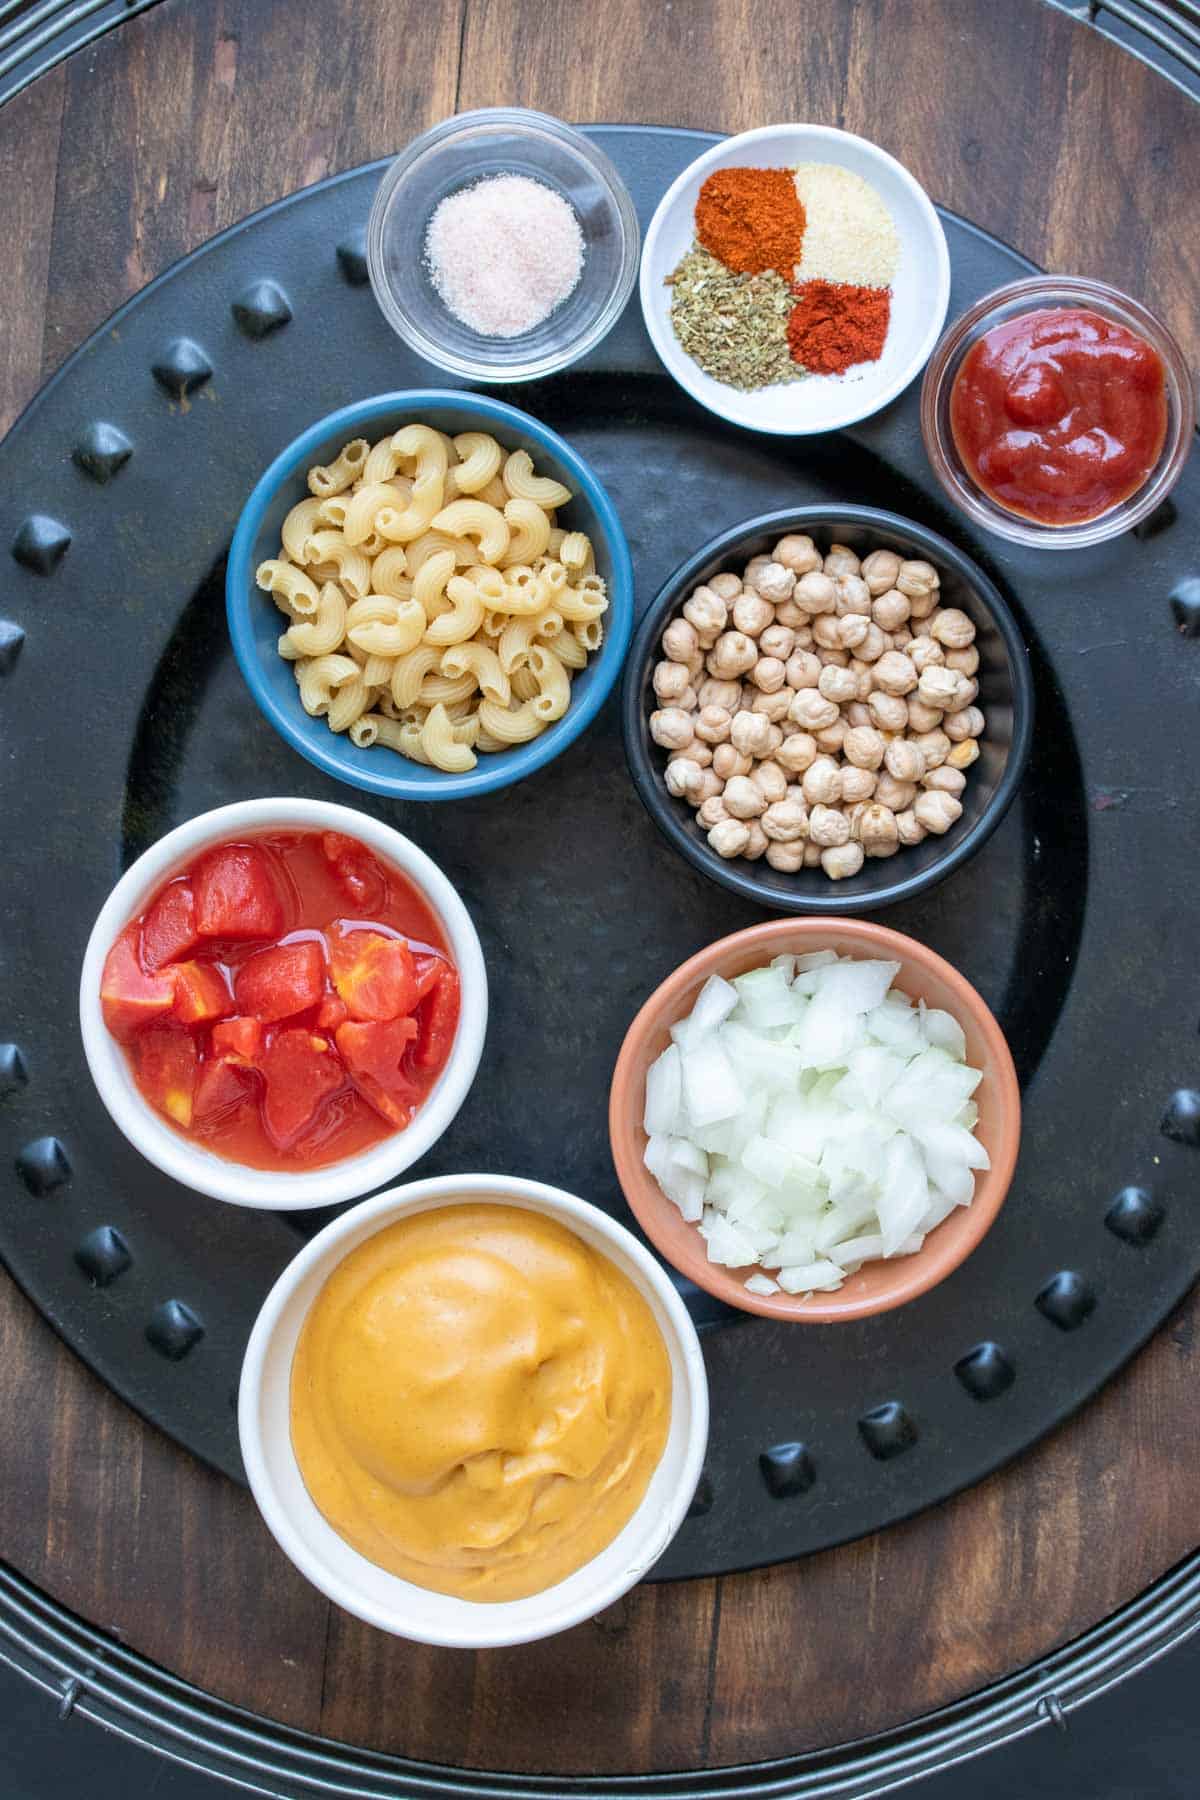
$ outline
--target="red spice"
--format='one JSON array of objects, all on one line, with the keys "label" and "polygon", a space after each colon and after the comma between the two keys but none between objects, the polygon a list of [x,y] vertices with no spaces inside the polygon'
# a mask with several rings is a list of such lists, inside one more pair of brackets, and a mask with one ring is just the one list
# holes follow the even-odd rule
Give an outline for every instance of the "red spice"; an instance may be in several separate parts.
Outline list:
[{"label": "red spice", "polygon": [[799,260],[806,218],[790,171],[782,169],[737,167],[715,170],[703,183],[695,210],[696,235],[702,247],[736,273],[758,273],[774,269],[790,279],[792,269]]},{"label": "red spice", "polygon": [[788,323],[788,339],[793,359],[815,374],[840,374],[855,364],[877,360],[882,353],[889,325],[891,290],[818,280],[801,283]]}]

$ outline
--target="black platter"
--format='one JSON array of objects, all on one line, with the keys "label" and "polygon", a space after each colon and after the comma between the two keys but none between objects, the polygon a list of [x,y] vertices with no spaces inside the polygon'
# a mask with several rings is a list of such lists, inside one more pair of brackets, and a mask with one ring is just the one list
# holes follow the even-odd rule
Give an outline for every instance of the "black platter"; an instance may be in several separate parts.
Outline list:
[{"label": "black platter", "polygon": [[[77,1033],[77,970],[92,920],[123,866],[181,819],[233,798],[290,793],[359,803],[413,836],[457,884],[480,927],[494,1009],[481,1073],[458,1121],[413,1173],[514,1172],[568,1186],[627,1218],[607,1153],[604,1101],[622,1032],[644,997],[687,954],[763,915],[670,855],[638,801],[622,760],[616,695],[594,728],[546,770],[496,796],[446,806],[390,804],[332,783],[291,752],[261,719],[233,664],[222,611],[224,554],[243,499],[272,456],[311,420],[357,397],[431,381],[382,321],[366,285],[362,234],[379,166],[327,181],[245,222],[163,276],[92,337],[39,396],[1,447],[0,547],[13,547],[0,604],[0,689],[4,718],[0,995],[0,1254],[55,1328],[129,1402],[199,1456],[241,1480],[233,1406],[242,1348],[263,1294],[318,1217],[246,1213],[176,1188],[125,1145],[90,1086]],[[684,1577],[777,1561],[850,1539],[941,1500],[1018,1453],[1080,1405],[1158,1325],[1200,1270],[1200,1228],[1191,1211],[1200,1133],[1194,966],[1192,736],[1200,598],[1195,462],[1169,505],[1136,535],[1067,557],[972,537],[942,503],[921,451],[914,389],[879,418],[827,440],[764,440],[723,425],[689,401],[658,368],[634,303],[605,345],[575,371],[504,395],[563,432],[595,463],[626,523],[643,606],[677,564],[715,531],[774,506],[857,502],[902,512],[948,536],[982,564],[1014,606],[1033,659],[1038,725],[1024,790],[1000,829],[966,869],[886,917],[958,964],[997,1011],[1015,1053],[1026,1105],[1022,1156],[1008,1204],[978,1252],[938,1289],[899,1312],[841,1327],[771,1326],[690,1295],[704,1333],[714,1412],[710,1460],[691,1515],[657,1573]],[[667,184],[712,138],[673,130],[596,128],[647,218]],[[1029,265],[964,222],[948,216],[954,312]]]}]

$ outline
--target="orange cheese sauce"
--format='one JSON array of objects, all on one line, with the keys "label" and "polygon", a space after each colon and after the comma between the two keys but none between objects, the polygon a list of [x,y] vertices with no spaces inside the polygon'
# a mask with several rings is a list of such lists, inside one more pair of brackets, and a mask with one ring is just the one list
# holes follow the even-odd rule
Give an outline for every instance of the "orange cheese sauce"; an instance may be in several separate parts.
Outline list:
[{"label": "orange cheese sauce", "polygon": [[328,1279],[305,1320],[293,1359],[290,1434],[303,1479],[315,1504],[338,1534],[378,1566],[427,1589],[479,1601],[508,1601],[542,1591],[574,1572],[611,1542],[636,1510],[663,1452],[670,1424],[672,1380],[667,1348],[647,1302],[611,1261],[554,1220],[520,1207],[464,1203],[414,1215],[385,1228],[351,1252]]}]

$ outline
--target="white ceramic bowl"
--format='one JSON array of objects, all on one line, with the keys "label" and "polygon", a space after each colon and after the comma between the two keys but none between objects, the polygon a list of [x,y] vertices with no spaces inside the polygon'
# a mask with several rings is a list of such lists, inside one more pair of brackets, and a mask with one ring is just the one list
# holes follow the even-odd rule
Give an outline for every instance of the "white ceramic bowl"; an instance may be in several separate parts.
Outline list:
[{"label": "white ceramic bowl", "polygon": [[[644,240],[640,276],[640,297],[647,330],[664,365],[682,387],[711,411],[739,425],[778,435],[804,435],[840,429],[875,413],[901,393],[922,369],[938,338],[948,308],[950,278],[949,255],[942,224],[927,194],[898,161],[862,137],[824,126],[789,123],[756,129],[722,141],[689,165],[667,191],[656,210]],[[670,290],[663,282],[694,243],[694,208],[703,182],[716,169],[734,166],[789,167],[808,162],[837,164],[859,175],[876,189],[894,218],[901,246],[901,261],[892,289],[891,320],[883,355],[878,362],[854,366],[843,377],[812,375],[801,381],[742,393],[711,378],[681,348],[670,323]]]},{"label": "white ceramic bowl", "polygon": [[[269,1294],[251,1332],[242,1369],[238,1409],[241,1449],[253,1496],[271,1533],[302,1574],[340,1607],[386,1632],[429,1644],[476,1649],[524,1643],[562,1631],[600,1612],[645,1576],[666,1549],[686,1514],[699,1479],[707,1442],[709,1393],[696,1329],[664,1267],[621,1225],[593,1205],[556,1188],[509,1176],[461,1175],[410,1183],[348,1210],[319,1233],[290,1263]],[[669,1351],[673,1382],[671,1422],[666,1446],[640,1505],[617,1537],[595,1557],[560,1583],[520,1600],[488,1604],[436,1593],[394,1576],[364,1557],[333,1530],[308,1495],[293,1451],[290,1430],[290,1378],[296,1343],[308,1312],[333,1269],[359,1244],[403,1217],[460,1202],[518,1206],[553,1218],[610,1259],[648,1302]]]},{"label": "white ceramic bowl", "polygon": [[[112,1118],[136,1149],[168,1176],[197,1191],[231,1203],[268,1210],[298,1210],[345,1202],[395,1179],[433,1145],[455,1117],[474,1079],[483,1047],[488,1009],[486,969],[474,924],[452,885],[427,855],[400,833],[363,813],[342,805],[291,798],[244,801],[206,812],[174,829],[145,852],[121,877],[100,912],[88,942],[81,976],[80,1013],[84,1051],[97,1089]],[[212,846],[248,835],[293,830],[338,831],[354,837],[409,878],[438,916],[461,981],[460,1019],[453,1047],[434,1087],[409,1126],[359,1154],[308,1172],[280,1172],[254,1169],[219,1156],[173,1129],[140,1095],[123,1050],[106,1028],[100,1005],[101,980],[107,952],[127,923],[142,911],[157,888]]]}]

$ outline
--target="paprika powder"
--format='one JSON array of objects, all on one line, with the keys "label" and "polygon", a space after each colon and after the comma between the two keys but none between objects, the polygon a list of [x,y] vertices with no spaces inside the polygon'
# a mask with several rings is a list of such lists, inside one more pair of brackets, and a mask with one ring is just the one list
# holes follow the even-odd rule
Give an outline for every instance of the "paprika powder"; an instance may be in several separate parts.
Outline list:
[{"label": "paprika powder", "polygon": [[790,169],[738,167],[715,170],[703,183],[695,210],[696,235],[701,246],[735,273],[758,274],[772,269],[791,279],[794,266],[799,260],[806,221]]},{"label": "paprika powder", "polygon": [[891,289],[820,280],[801,282],[788,322],[788,339],[793,359],[814,374],[841,374],[855,364],[878,360],[883,350],[889,324]]}]

